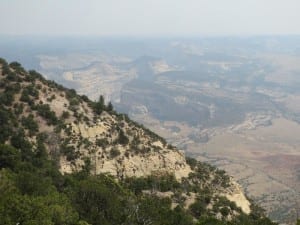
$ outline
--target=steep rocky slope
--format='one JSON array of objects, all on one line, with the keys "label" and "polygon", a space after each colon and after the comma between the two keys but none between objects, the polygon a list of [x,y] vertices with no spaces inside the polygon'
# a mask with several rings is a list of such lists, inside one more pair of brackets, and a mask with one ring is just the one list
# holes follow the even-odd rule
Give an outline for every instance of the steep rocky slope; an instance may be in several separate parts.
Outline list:
[{"label": "steep rocky slope", "polygon": [[95,175],[104,173],[112,175],[120,182],[136,192],[142,191],[144,195],[155,195],[161,198],[170,198],[173,208],[180,206],[196,219],[204,215],[230,221],[240,216],[255,215],[257,219],[264,217],[255,211],[239,187],[225,172],[190,158],[186,159],[184,155],[174,147],[166,143],[164,139],[140,125],[130,120],[126,115],[116,113],[111,104],[106,104],[101,96],[97,102],[92,102],[85,96],[78,96],[74,90],[67,89],[51,81],[46,80],[38,73],[34,71],[26,72],[19,63],[14,62],[8,65],[4,60],[0,60],[0,118],[1,122],[0,139],[1,144],[10,145],[19,150],[24,160],[31,155],[44,156],[54,161],[62,174],[68,174],[86,170]]}]

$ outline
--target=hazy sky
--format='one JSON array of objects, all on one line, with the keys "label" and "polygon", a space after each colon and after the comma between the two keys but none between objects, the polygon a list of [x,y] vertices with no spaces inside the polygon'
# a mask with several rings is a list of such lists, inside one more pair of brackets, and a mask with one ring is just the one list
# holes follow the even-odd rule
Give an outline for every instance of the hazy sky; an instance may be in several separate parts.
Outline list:
[{"label": "hazy sky", "polygon": [[198,35],[244,35],[267,34],[300,34],[300,0],[0,0],[0,34],[16,34],[20,35],[24,34],[47,35],[111,35],[134,36],[158,36],[162,35],[167,36],[177,35],[181,36]]}]

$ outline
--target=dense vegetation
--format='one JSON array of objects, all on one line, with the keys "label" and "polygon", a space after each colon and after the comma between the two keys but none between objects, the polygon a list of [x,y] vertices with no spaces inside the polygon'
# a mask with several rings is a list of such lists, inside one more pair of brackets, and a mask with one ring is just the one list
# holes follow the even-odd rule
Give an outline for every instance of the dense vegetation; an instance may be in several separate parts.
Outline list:
[{"label": "dense vegetation", "polygon": [[[89,158],[85,158],[85,163],[81,171],[71,174],[62,175],[59,171],[57,159],[61,153],[71,161],[78,157],[73,146],[67,144],[68,140],[60,140],[55,133],[49,138],[46,133],[40,131],[40,125],[39,120],[43,121],[57,133],[62,129],[68,130],[64,121],[70,117],[70,111],[79,120],[88,120],[75,109],[80,102],[86,102],[93,110],[95,114],[100,114],[105,111],[134,124],[126,115],[120,115],[114,112],[111,104],[105,105],[103,96],[96,102],[92,102],[85,96],[78,96],[74,90],[67,89],[51,81],[45,80],[41,75],[34,71],[26,72],[18,62],[7,64],[5,60],[1,59],[2,73],[0,81],[0,192],[0,225],[85,225],[89,224],[98,225],[122,224],[135,225],[167,225],[218,224],[222,225],[249,224],[275,224],[266,218],[258,207],[253,207],[250,215],[246,215],[232,202],[215,194],[215,190],[222,188],[226,189],[229,185],[230,179],[224,172],[213,167],[190,158],[186,160],[194,171],[189,177],[180,181],[176,180],[173,174],[154,174],[148,177],[117,179],[107,174],[91,175],[92,166]],[[43,87],[36,84],[34,80],[39,80],[49,89],[62,90],[69,102],[68,109],[58,116],[48,104],[39,100],[39,93],[43,92]],[[116,142],[121,145],[129,144],[129,139],[119,127]],[[165,143],[163,139],[145,128],[144,130],[148,135]],[[195,201],[187,207],[185,203],[186,198],[195,194]],[[47,148],[47,144],[51,141],[58,144],[51,153]],[[110,157],[117,157],[120,153],[118,149],[111,148]],[[99,139],[97,145],[101,146],[110,144],[105,140]],[[55,93],[47,98],[47,103],[55,100]],[[91,143],[86,139],[82,139],[81,143],[87,146]],[[131,140],[131,145],[137,144],[140,140]],[[18,95],[20,101],[14,101]]]},{"label": "dense vegetation", "polygon": [[[88,165],[80,172],[69,175],[61,175],[54,162],[38,152],[31,152],[30,157],[23,158],[22,152],[29,150],[22,147],[18,149],[9,145],[0,144],[0,163],[1,167],[0,174],[0,225],[18,224],[27,225],[53,224],[57,225],[68,224],[100,224],[161,224],[165,225],[170,224],[178,225],[201,224],[272,224],[269,220],[261,216],[258,212],[254,212],[249,216],[243,213],[231,222],[220,221],[209,215],[205,207],[212,199],[208,192],[198,197],[196,202],[188,209],[184,209],[180,203],[173,210],[171,206],[172,200],[168,197],[159,197],[153,194],[143,194],[142,190],[149,189],[165,192],[171,190],[179,192],[183,191],[185,184],[178,183],[172,176],[158,177],[154,176],[145,178],[129,178],[119,183],[112,177],[104,174],[96,176],[90,175]],[[217,204],[222,208],[221,213],[226,216],[229,210],[237,207],[224,198]]]}]

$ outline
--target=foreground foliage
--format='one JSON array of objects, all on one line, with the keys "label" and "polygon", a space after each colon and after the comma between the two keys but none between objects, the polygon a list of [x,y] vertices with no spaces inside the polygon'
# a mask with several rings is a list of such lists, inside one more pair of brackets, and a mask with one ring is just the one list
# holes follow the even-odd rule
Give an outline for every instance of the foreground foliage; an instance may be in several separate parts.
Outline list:
[{"label": "foreground foliage", "polygon": [[[261,217],[255,214],[246,215],[242,214],[234,220],[230,222],[223,222],[205,214],[205,209],[203,205],[208,200],[204,197],[198,199],[191,209],[185,209],[179,205],[172,209],[171,204],[171,199],[167,197],[163,198],[148,194],[143,194],[140,190],[157,185],[159,182],[158,178],[151,177],[143,179],[130,178],[122,182],[118,182],[112,177],[108,175],[100,175],[96,176],[90,175],[88,168],[84,168],[81,172],[70,175],[61,175],[55,165],[53,161],[43,158],[39,154],[32,152],[31,157],[23,159],[21,153],[23,149],[17,149],[9,145],[0,144],[0,213],[0,225],[20,224],[25,225],[43,224],[47,225],[76,224],[93,224],[97,225],[122,224],[165,224],[174,224],[178,225],[201,224],[273,224],[270,220]],[[181,185],[171,177],[162,178],[160,189],[161,191],[174,190],[181,190]],[[197,214],[200,208],[204,213]],[[194,221],[193,217],[198,219]]]}]

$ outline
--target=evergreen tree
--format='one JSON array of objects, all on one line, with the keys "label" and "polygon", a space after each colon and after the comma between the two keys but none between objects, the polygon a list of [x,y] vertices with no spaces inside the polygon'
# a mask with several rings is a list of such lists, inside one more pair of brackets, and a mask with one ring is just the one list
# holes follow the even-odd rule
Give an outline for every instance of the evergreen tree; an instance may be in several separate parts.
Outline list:
[{"label": "evergreen tree", "polygon": [[113,111],[113,106],[111,102],[109,102],[107,108],[107,109],[109,112]]},{"label": "evergreen tree", "polygon": [[105,103],[104,98],[101,94],[98,101],[99,102],[96,102],[94,106],[94,110],[96,114],[100,115],[105,108]]}]

